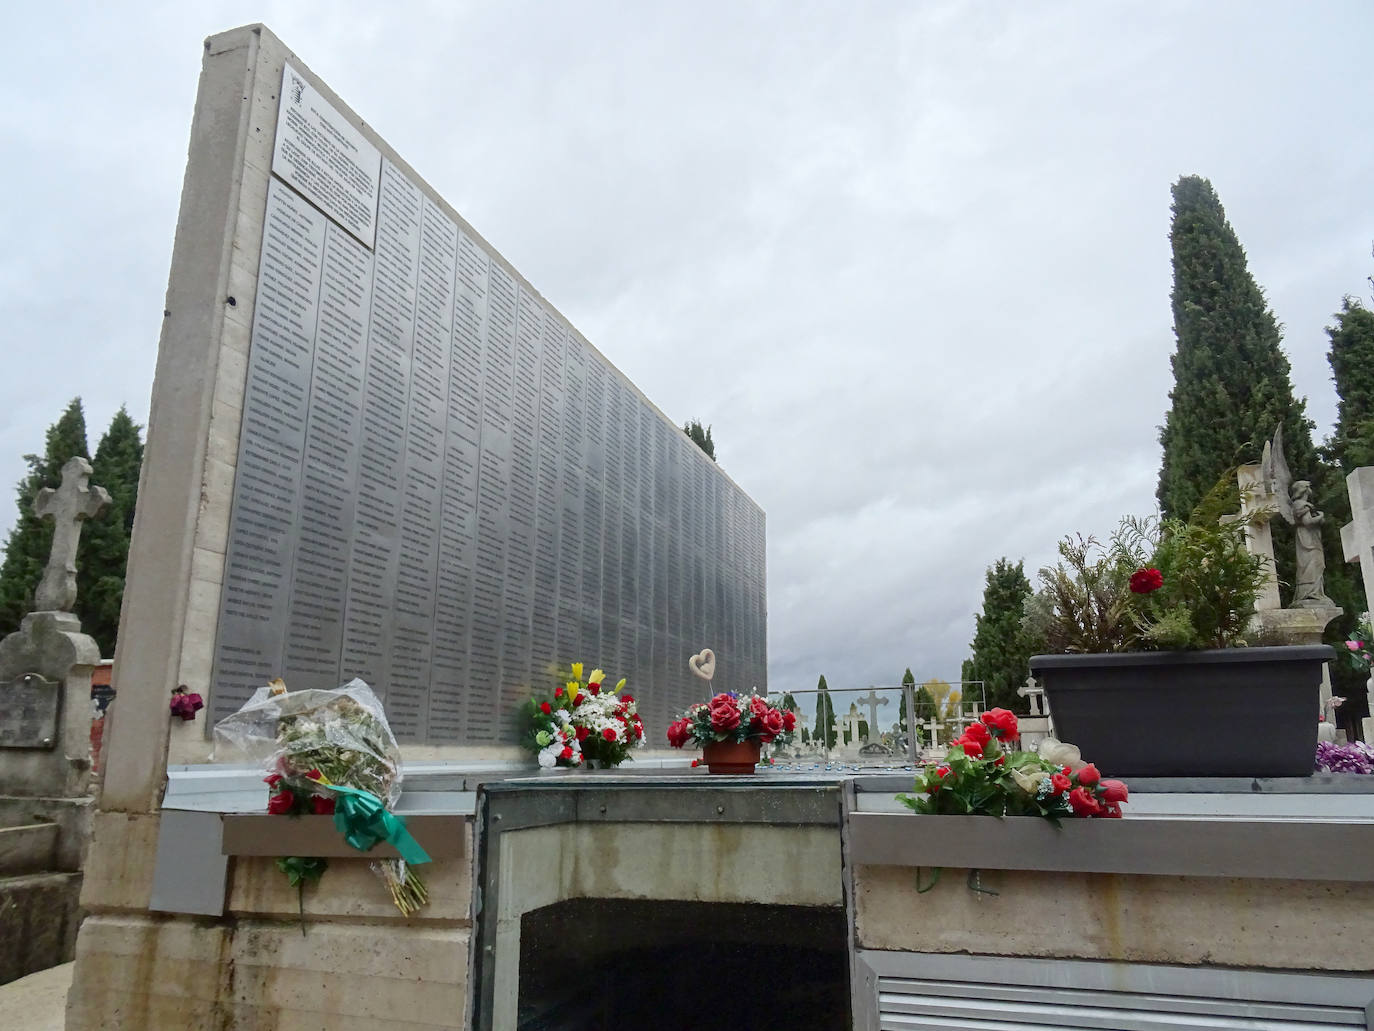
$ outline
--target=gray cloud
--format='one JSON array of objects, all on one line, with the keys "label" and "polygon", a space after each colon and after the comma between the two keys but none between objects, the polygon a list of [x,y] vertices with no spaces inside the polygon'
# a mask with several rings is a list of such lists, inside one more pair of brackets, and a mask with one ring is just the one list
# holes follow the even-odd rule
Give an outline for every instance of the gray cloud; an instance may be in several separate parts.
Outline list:
[{"label": "gray cloud", "polygon": [[19,480],[22,452],[41,449],[43,431],[73,394],[85,398],[93,444],[120,402],[145,421],[202,37],[260,16],[673,419],[712,423],[722,466],[768,511],[771,686],[811,686],[822,671],[834,687],[894,681],[907,665],[919,676],[957,677],[981,599],[984,569],[1003,554],[1038,568],[1066,531],[1107,533],[1122,513],[1151,511],[1170,376],[1169,184],[1193,171],[1212,178],[1285,331],[1296,386],[1324,434],[1335,416],[1323,329],[1346,292],[1367,293],[1374,145],[1362,130],[1372,75],[1364,51],[1374,17],[1367,4],[1083,4],[1015,4],[369,5],[150,5],[139,17],[93,5],[76,15],[49,7],[10,15],[19,47],[0,76],[0,124],[8,144],[0,305],[10,369],[0,384],[0,488]]}]

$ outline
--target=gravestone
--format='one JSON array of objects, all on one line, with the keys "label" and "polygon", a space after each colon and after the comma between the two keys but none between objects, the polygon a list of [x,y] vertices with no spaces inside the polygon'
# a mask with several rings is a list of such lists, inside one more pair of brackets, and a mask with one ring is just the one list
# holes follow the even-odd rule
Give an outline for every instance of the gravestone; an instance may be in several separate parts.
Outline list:
[{"label": "gravestone", "polygon": [[[1368,609],[1374,596],[1374,467],[1362,467],[1351,472],[1346,479],[1353,520],[1341,528],[1341,538],[1345,561],[1358,563]],[[1362,721],[1362,736],[1365,741],[1374,741],[1374,714]],[[1370,703],[1370,714],[1374,713],[1374,676],[1372,674],[1366,686]]]},{"label": "gravestone", "polygon": [[96,641],[81,632],[79,619],[69,611],[76,600],[75,561],[82,522],[101,513],[111,500],[102,488],[89,486],[90,465],[84,458],[74,457],[63,468],[61,486],[40,491],[34,503],[35,513],[54,522],[53,547],[35,599],[48,608],[26,614],[19,630],[0,641],[0,984],[71,959],[79,916],[82,853],[89,834],[91,807],[90,784],[91,675],[101,656]]}]

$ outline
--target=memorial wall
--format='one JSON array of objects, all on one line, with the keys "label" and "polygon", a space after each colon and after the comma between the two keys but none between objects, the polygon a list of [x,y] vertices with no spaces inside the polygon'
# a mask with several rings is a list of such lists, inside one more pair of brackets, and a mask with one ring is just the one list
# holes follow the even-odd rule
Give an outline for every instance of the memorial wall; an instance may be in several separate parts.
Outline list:
[{"label": "memorial wall", "polygon": [[288,62],[283,75],[266,206],[212,675],[211,708],[215,720],[232,712],[259,686],[280,674],[292,688],[331,687],[358,676],[379,691],[399,739],[437,745],[514,743],[512,714],[532,685],[548,685],[555,666],[579,660],[627,678],[656,743],[671,713],[705,694],[686,666],[689,655],[707,646],[718,653],[717,689],[766,688],[765,515],[731,480],[423,185],[409,177]]}]

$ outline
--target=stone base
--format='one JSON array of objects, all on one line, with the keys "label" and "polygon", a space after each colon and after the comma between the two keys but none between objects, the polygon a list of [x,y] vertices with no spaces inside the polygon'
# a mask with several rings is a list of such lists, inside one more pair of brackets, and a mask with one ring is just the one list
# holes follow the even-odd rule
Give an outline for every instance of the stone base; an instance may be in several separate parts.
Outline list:
[{"label": "stone base", "polygon": [[1254,623],[1263,639],[1262,643],[1266,645],[1306,645],[1322,643],[1322,636],[1328,624],[1343,614],[1344,610],[1338,607],[1261,609],[1256,612]]},{"label": "stone base", "polygon": [[78,902],[82,877],[76,873],[41,873],[0,878],[0,985],[32,973],[72,960],[81,913]]}]

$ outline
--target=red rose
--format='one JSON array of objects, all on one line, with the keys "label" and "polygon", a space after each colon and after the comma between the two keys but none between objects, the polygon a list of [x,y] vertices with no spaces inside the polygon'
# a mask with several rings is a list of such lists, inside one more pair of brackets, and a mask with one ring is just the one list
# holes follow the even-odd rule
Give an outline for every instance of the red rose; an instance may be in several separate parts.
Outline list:
[{"label": "red rose", "polygon": [[992,735],[988,727],[981,723],[975,723],[965,727],[962,738],[975,741],[981,746],[986,746],[991,739]]},{"label": "red rose", "polygon": [[999,739],[1016,740],[1019,736],[1017,717],[1008,710],[1001,708],[995,708],[982,714],[980,718],[983,724],[990,728]]},{"label": "red rose", "polygon": [[568,760],[572,758],[574,753],[570,746],[565,746],[560,753],[560,758],[564,760]]},{"label": "red rose", "polygon": [[694,758],[691,763],[691,767],[695,768],[700,765],[700,759]]},{"label": "red rose", "polygon": [[582,705],[585,699],[583,694],[579,694],[574,700],[574,708]]},{"label": "red rose", "polygon": [[335,799],[322,796],[316,795],[311,797],[311,804],[312,812],[316,815],[332,815],[335,811]]},{"label": "red rose", "polygon": [[306,778],[315,781],[321,780],[323,776],[321,772],[318,768],[313,768],[305,774]]},{"label": "red rose", "polygon": [[750,700],[750,707],[754,715],[761,717],[765,715],[770,709],[766,701],[758,696],[752,696]]},{"label": "red rose", "polygon": [[560,687],[557,687],[554,693],[556,698],[561,698],[564,693],[564,688]]},{"label": "red rose", "polygon": [[1128,801],[1128,790],[1126,785],[1118,780],[1103,779],[1100,784],[1104,800],[1110,804],[1117,804]]},{"label": "red rose", "polygon": [[1071,788],[1071,781],[1068,776],[1061,772],[1052,774],[1050,779],[1051,781],[1052,794],[1056,795],[1060,795],[1067,791]]},{"label": "red rose", "polygon": [[551,714],[552,710],[550,703],[544,702],[540,704],[541,711],[546,715]]},{"label": "red rose", "polygon": [[710,722],[713,730],[719,733],[735,730],[740,725],[740,711],[734,699],[727,695],[721,694],[713,698],[709,704],[709,712]]},{"label": "red rose", "polygon": [[763,727],[766,735],[769,740],[784,732],[784,721],[781,713],[774,709],[770,709],[762,718]]},{"label": "red rose", "polygon": [[602,730],[602,735],[606,741],[612,742],[616,740],[617,735],[615,729],[608,727]]},{"label": "red rose", "polygon": [[1079,784],[1087,787],[1091,787],[1095,785],[1100,781],[1101,777],[1100,773],[1094,765],[1090,763],[1081,768],[1077,773],[1077,779]]},{"label": "red rose", "polygon": [[789,710],[783,712],[784,728],[786,732],[791,732],[795,729],[796,723],[796,714]]},{"label": "red rose", "polygon": [[270,796],[267,808],[270,814],[288,814],[293,810],[295,802],[295,796],[290,790],[284,789]]},{"label": "red rose", "polygon": [[971,759],[978,759],[983,757],[983,745],[979,741],[969,738],[966,736],[962,736],[953,743],[962,747],[966,756]]},{"label": "red rose", "polygon": [[1083,817],[1088,817],[1098,815],[1102,807],[1095,797],[1085,787],[1076,787],[1069,794],[1069,804],[1075,815]]},{"label": "red rose", "polygon": [[1163,587],[1163,578],[1159,569],[1146,567],[1137,570],[1130,576],[1129,585],[1131,591],[1138,594],[1147,594]]}]

